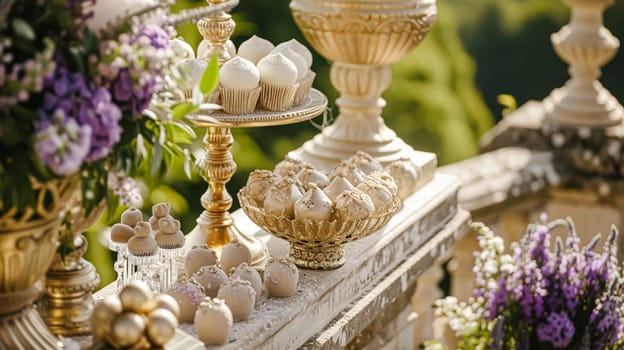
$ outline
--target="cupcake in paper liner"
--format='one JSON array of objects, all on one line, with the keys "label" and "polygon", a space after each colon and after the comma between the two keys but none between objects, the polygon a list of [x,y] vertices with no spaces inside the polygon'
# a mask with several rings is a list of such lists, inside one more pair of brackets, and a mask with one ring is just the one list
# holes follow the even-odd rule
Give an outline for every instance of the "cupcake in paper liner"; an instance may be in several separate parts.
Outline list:
[{"label": "cupcake in paper liner", "polygon": [[220,85],[218,90],[220,95],[221,103],[224,111],[229,114],[246,114],[254,112],[261,90],[259,86],[260,76],[258,69],[252,62],[238,56],[224,63],[219,72]]},{"label": "cupcake in paper liner", "polygon": [[300,105],[305,101],[307,96],[309,92],[312,87],[316,74],[310,70],[303,79],[299,81],[299,86],[297,89],[295,96],[294,105]]},{"label": "cupcake in paper liner", "polygon": [[258,69],[260,73],[260,85],[262,88],[259,99],[259,106],[266,110],[279,112],[287,110],[293,105],[298,86],[297,79],[298,72],[295,64],[280,52],[276,52],[261,59],[258,63]]}]

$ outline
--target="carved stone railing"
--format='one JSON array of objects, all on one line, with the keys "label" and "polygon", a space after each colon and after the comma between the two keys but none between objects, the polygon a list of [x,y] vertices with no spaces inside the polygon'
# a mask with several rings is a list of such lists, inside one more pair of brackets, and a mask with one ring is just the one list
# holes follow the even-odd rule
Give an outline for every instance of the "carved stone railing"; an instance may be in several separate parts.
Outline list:
[{"label": "carved stone railing", "polygon": [[[602,13],[613,0],[563,0],[572,7],[571,23],[551,37],[556,51],[570,66],[570,79],[564,87],[555,90],[543,102],[531,101],[509,115],[480,140],[482,155],[440,168],[440,172],[456,175],[464,182],[458,196],[460,205],[469,210],[474,221],[483,221],[504,238],[505,242],[517,241],[523,234],[527,224],[536,221],[541,213],[546,213],[550,218],[573,217],[582,241],[586,242],[597,232],[607,233],[611,224],[621,227],[624,223],[624,129],[622,122],[623,107],[598,81],[601,66],[611,59],[619,46],[619,41],[603,27]],[[478,247],[475,235],[469,233],[455,245],[448,267],[451,277],[451,294],[466,301],[474,287],[473,253]],[[456,341],[441,328],[428,330],[421,327],[416,332],[429,331],[417,340],[435,338],[445,341],[452,349]],[[440,277],[439,271],[424,274]],[[418,300],[415,308],[426,309]],[[620,249],[624,246],[624,240],[619,240]]]}]

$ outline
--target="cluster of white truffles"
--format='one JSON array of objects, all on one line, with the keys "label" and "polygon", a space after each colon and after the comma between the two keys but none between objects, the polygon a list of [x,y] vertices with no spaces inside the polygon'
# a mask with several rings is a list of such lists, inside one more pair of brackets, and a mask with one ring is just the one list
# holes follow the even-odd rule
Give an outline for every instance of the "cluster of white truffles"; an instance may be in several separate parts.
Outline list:
[{"label": "cluster of white truffles", "polygon": [[[367,218],[372,215],[386,213],[403,191],[396,183],[393,174],[404,176],[408,167],[405,160],[394,162],[384,169],[383,165],[363,151],[357,154],[334,167],[330,172],[325,173],[302,161],[288,156],[276,166],[273,172],[266,170],[256,170],[250,175],[244,190],[253,205],[264,210],[265,215],[283,216],[289,219],[327,221]],[[401,178],[401,183],[412,184]],[[417,180],[415,172],[413,182]]]},{"label": "cluster of white truffles", "polygon": [[195,246],[187,252],[184,258],[184,269],[186,273],[167,292],[180,304],[180,322],[193,323],[199,337],[206,345],[215,345],[227,342],[234,321],[244,321],[251,317],[261,294],[266,291],[269,296],[276,297],[290,296],[295,294],[298,281],[298,271],[291,258],[271,259],[264,272],[264,281],[257,270],[251,266],[251,253],[247,247],[235,240],[224,247],[219,261],[215,252],[207,246]]}]

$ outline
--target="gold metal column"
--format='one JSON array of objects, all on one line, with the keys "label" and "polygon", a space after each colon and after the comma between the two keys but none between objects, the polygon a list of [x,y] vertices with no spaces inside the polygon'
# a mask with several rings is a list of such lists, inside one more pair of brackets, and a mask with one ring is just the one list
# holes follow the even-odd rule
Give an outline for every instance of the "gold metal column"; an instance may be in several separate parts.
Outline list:
[{"label": "gold metal column", "polygon": [[[202,163],[202,169],[210,187],[201,198],[202,207],[205,209],[197,220],[197,225],[190,234],[191,237],[205,237],[205,243],[220,255],[221,249],[234,238],[249,248],[252,254],[252,266],[264,266],[268,257],[268,251],[264,244],[257,239],[246,235],[236,229],[228,211],[232,204],[232,198],[226,189],[226,184],[236,172],[236,165],[230,151],[233,144],[233,139],[230,128],[217,126],[208,126],[204,141],[206,153]],[[225,44],[235,30],[235,23],[230,15],[222,11],[198,20],[198,30],[210,44],[206,54],[202,59],[209,60],[213,54],[217,54],[219,58],[219,63],[222,64],[231,58],[227,52]],[[223,0],[208,0],[210,6],[224,2]]]}]

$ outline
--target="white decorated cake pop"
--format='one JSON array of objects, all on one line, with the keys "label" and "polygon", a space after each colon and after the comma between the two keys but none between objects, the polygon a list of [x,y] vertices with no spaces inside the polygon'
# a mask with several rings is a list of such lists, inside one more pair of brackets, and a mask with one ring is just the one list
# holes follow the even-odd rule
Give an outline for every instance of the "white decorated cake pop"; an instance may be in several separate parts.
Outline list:
[{"label": "white decorated cake pop", "polygon": [[222,299],[212,298],[205,298],[199,306],[194,317],[194,327],[199,339],[207,345],[220,345],[226,343],[232,328],[233,322],[232,312]]}]

